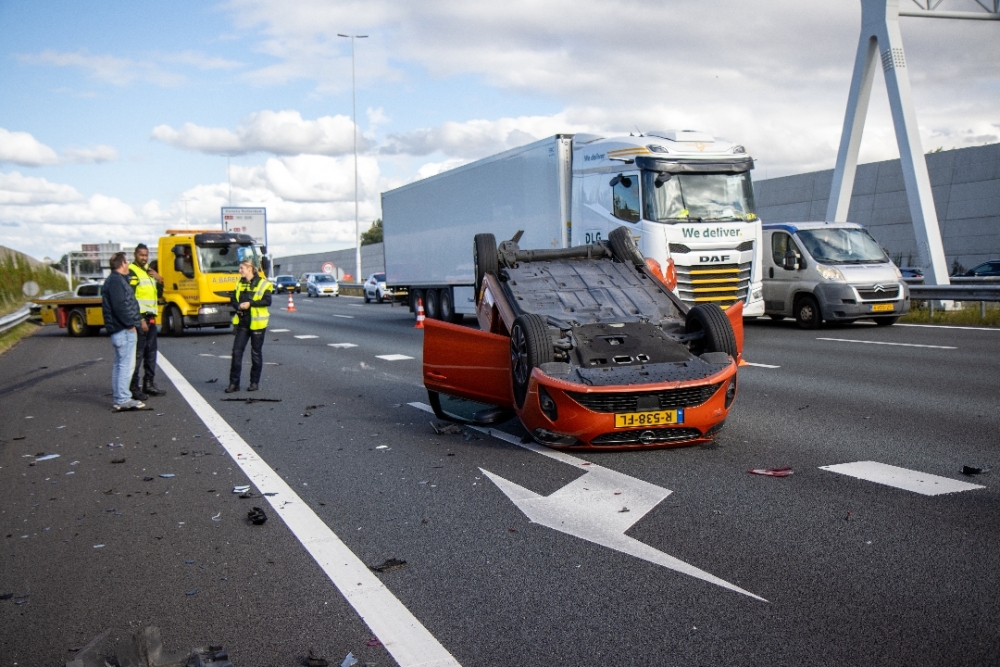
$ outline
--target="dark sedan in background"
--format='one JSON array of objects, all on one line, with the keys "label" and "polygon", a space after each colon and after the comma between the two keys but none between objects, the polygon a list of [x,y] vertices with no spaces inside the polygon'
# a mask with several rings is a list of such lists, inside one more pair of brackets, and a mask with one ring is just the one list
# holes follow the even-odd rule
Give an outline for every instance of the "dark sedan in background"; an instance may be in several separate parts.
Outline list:
[{"label": "dark sedan in background", "polygon": [[273,282],[275,293],[283,293],[290,292],[301,293],[301,287],[299,281],[294,276],[288,275],[278,275]]}]

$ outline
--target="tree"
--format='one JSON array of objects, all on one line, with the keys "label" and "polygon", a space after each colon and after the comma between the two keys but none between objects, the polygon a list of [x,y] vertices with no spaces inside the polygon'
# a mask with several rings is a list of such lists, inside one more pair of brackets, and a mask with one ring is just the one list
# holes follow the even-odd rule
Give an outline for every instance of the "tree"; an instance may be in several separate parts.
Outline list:
[{"label": "tree", "polygon": [[374,221],[373,222],[370,228],[361,234],[361,246],[363,246],[383,242],[383,231],[382,222],[381,218]]}]

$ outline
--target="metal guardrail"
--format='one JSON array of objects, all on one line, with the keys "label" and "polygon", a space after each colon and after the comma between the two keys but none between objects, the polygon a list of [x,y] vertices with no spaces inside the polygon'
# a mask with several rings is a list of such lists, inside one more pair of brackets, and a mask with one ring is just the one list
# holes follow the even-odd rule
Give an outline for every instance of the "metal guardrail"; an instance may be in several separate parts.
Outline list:
[{"label": "metal guardrail", "polygon": [[909,287],[911,299],[934,300],[940,300],[993,302],[1000,301],[1000,283],[980,283],[975,284],[927,285],[913,285]]},{"label": "metal guardrail", "polygon": [[30,307],[26,305],[14,313],[1,317],[0,318],[0,333],[4,332],[26,321],[30,315]]}]

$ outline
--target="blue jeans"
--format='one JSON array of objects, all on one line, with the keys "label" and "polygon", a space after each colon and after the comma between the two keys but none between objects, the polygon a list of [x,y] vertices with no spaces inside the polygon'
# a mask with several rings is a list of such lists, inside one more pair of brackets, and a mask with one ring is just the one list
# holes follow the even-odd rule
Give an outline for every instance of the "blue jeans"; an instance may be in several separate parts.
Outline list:
[{"label": "blue jeans", "polygon": [[111,335],[111,341],[114,347],[115,357],[112,373],[112,389],[115,404],[122,404],[132,400],[130,388],[130,384],[134,371],[136,360],[137,334],[135,330],[121,330]]}]

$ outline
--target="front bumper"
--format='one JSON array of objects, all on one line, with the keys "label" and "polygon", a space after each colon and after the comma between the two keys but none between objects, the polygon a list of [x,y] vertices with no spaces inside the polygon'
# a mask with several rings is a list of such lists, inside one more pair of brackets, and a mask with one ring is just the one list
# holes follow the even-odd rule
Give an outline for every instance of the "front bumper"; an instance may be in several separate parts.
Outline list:
[{"label": "front bumper", "polygon": [[876,317],[897,317],[907,314],[910,306],[909,287],[905,282],[899,282],[897,296],[883,299],[863,299],[856,287],[842,283],[824,283],[817,286],[815,291],[824,320],[829,321],[846,321]]},{"label": "front bumper", "polygon": [[223,304],[214,306],[205,306],[201,307],[196,315],[187,315],[183,317],[185,326],[192,327],[212,326],[227,325],[231,324],[234,311],[228,304]]}]

